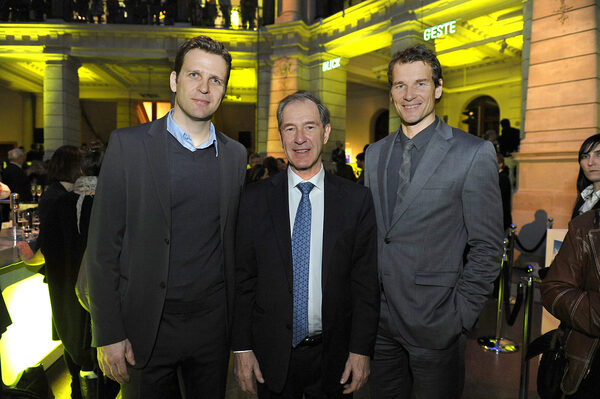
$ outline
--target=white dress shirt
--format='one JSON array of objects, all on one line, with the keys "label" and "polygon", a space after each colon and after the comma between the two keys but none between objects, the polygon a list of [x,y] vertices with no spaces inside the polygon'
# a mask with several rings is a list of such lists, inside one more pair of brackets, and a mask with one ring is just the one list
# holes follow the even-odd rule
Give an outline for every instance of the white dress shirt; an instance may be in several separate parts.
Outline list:
[{"label": "white dress shirt", "polygon": [[304,180],[289,168],[287,169],[288,177],[288,200],[291,234],[293,233],[293,228],[298,206],[302,197],[302,193],[296,186],[300,183],[308,181],[312,183],[314,186],[309,195],[311,206],[311,229],[310,250],[309,273],[308,304],[308,323],[309,335],[314,335],[322,332],[321,306],[322,302],[322,258],[324,211],[324,179],[325,171],[321,164],[321,170],[309,180]]}]

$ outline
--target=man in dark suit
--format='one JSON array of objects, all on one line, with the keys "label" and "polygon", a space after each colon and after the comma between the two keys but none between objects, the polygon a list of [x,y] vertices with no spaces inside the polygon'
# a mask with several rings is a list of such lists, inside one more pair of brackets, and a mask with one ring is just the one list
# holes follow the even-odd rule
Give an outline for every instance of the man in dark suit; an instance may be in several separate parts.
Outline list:
[{"label": "man in dark suit", "polygon": [[6,167],[2,172],[2,181],[11,188],[13,193],[18,193],[20,202],[32,202],[31,186],[26,173],[22,168],[25,160],[25,156],[22,149],[17,148],[8,151],[8,163]]},{"label": "man in dark suit", "polygon": [[416,45],[396,54],[389,63],[388,76],[392,99],[401,121],[398,131],[370,146],[367,151],[365,184],[372,189],[377,218],[379,275],[382,285],[380,324],[372,367],[371,391],[373,399],[390,398],[411,398],[411,394],[421,399],[459,398],[463,388],[465,332],[472,328],[491,290],[499,269],[502,241],[502,214],[495,152],[492,144],[447,125],[435,116],[435,104],[442,94],[442,78],[441,67],[434,53],[422,45]]},{"label": "man in dark suit", "polygon": [[166,117],[151,123],[118,130],[112,134],[99,178],[91,218],[86,258],[92,321],[93,345],[97,347],[99,364],[105,374],[122,384],[123,398],[179,398],[179,385],[187,398],[224,398],[229,347],[227,325],[231,322],[234,287],[234,236],[239,199],[244,181],[246,152],[243,146],[216,130],[210,118],[218,108],[225,94],[231,67],[231,57],[222,44],[203,35],[183,42],[176,56],[174,69],[170,77],[171,90],[175,92],[175,106]]},{"label": "man in dark suit", "polygon": [[368,190],[345,179],[326,173],[322,164],[321,151],[330,134],[329,112],[319,99],[307,92],[300,91],[285,98],[279,105],[277,112],[281,142],[289,162],[288,171],[247,187],[240,204],[236,249],[236,289],[235,312],[232,336],[236,376],[243,391],[255,392],[254,376],[258,382],[258,396],[262,398],[339,398],[360,388],[366,381],[376,333],[379,308],[379,291],[376,266],[376,227],[371,195]]},{"label": "man in dark suit", "polygon": [[510,156],[514,152],[518,151],[520,143],[520,133],[519,129],[512,127],[509,120],[505,118],[500,121],[502,128],[502,133],[499,139],[500,150],[503,156]]}]

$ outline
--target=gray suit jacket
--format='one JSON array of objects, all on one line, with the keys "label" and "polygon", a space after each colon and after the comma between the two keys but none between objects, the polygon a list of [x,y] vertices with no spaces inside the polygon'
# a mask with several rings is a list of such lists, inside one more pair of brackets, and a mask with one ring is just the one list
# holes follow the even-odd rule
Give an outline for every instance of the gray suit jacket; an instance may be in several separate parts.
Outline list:
[{"label": "gray suit jacket", "polygon": [[[141,367],[146,364],[155,341],[165,299],[169,264],[171,224],[170,186],[166,121],[166,117],[152,123],[116,130],[112,135],[102,166],[91,216],[86,256],[92,323],[92,346],[103,346],[129,338],[132,344],[137,366]],[[217,131],[220,178],[220,221],[228,311],[228,320],[231,320],[234,289],[234,243],[238,204],[245,177],[246,151],[242,145]]]},{"label": "gray suit jacket", "polygon": [[436,118],[436,129],[416,170],[402,202],[396,204],[393,214],[389,215],[387,197],[396,193],[387,193],[387,168],[397,132],[370,146],[366,152],[365,185],[372,189],[378,226],[379,274],[387,300],[392,328],[410,345],[434,349],[446,348],[455,341],[462,331],[470,329],[474,324],[499,272],[503,234],[502,229],[502,211],[495,152],[492,144],[449,126]]}]

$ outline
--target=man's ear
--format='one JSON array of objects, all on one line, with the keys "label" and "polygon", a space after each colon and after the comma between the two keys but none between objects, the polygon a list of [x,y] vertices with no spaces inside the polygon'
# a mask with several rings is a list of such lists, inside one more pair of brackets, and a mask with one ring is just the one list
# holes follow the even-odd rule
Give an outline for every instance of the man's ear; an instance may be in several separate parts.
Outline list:
[{"label": "man's ear", "polygon": [[170,88],[173,93],[176,93],[177,89],[177,73],[174,71],[172,71],[170,77]]},{"label": "man's ear", "polygon": [[439,85],[436,87],[435,88],[435,98],[436,100],[440,98],[441,98],[443,90],[443,81],[440,77],[439,81]]},{"label": "man's ear", "polygon": [[324,131],[324,135],[323,144],[326,144],[328,141],[330,134],[331,129],[331,125],[329,124],[328,123],[325,127]]}]

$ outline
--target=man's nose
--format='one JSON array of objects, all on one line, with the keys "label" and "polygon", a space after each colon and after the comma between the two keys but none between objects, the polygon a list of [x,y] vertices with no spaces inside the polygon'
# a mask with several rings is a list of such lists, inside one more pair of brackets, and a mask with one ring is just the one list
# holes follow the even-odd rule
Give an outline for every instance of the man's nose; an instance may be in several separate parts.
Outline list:
[{"label": "man's nose", "polygon": [[198,90],[199,90],[203,93],[208,93],[209,89],[209,87],[208,80],[204,79],[201,79],[200,83],[199,81]]},{"label": "man's nose", "polygon": [[306,141],[306,136],[303,129],[298,129],[296,132],[295,138],[295,142],[299,144],[300,144]]}]

